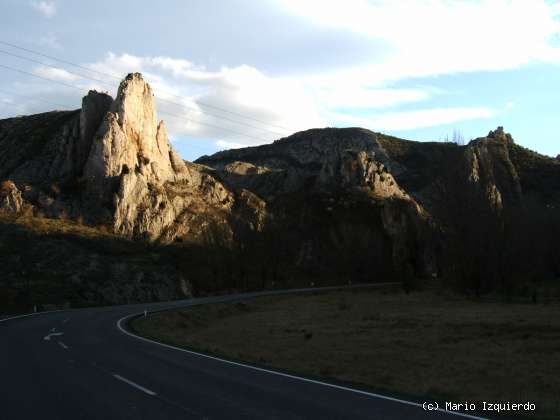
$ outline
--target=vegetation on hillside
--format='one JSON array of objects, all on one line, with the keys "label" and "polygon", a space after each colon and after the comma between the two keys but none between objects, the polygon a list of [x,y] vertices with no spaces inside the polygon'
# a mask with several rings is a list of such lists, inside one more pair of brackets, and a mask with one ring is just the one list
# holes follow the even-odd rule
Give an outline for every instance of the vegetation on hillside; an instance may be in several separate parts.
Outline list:
[{"label": "vegetation on hillside", "polygon": [[65,307],[77,307],[175,298],[181,295],[177,292],[177,274],[170,256],[166,255],[162,250],[147,243],[131,241],[113,235],[104,227],[94,228],[66,220],[24,216],[16,217],[2,215],[0,219],[0,265],[2,269],[0,280],[0,313],[27,312],[34,309],[43,310]]},{"label": "vegetation on hillside", "polygon": [[[295,156],[282,150],[295,148],[313,156],[320,142],[328,142],[329,154],[339,147],[338,141],[347,140],[357,148],[376,140],[394,168],[389,168],[399,186],[426,209],[425,224],[407,217],[407,208],[396,199],[379,199],[359,188],[307,188],[307,177],[296,191],[266,191],[268,219],[261,230],[253,229],[241,213],[230,216],[229,231],[201,213],[201,224],[209,227],[201,243],[176,242],[170,245],[129,240],[110,233],[111,227],[85,226],[80,217],[61,214],[50,220],[39,210],[14,216],[0,215],[0,262],[4,270],[0,283],[0,312],[28,311],[35,306],[44,307],[96,305],[179,298],[190,294],[201,295],[276,288],[399,281],[407,292],[429,288],[448,288],[464,294],[479,297],[488,294],[498,294],[506,299],[539,301],[557,298],[560,287],[560,251],[556,245],[560,230],[560,162],[515,145],[512,141],[485,143],[473,152],[474,142],[467,146],[445,143],[408,141],[358,128],[332,129],[301,132],[270,145],[224,152],[202,160],[219,163],[220,156],[244,160],[279,159],[295,173],[307,173],[311,186],[317,176],[309,167],[321,164],[316,158],[300,163],[288,161]],[[496,170],[487,176],[504,188],[505,206],[500,211],[488,205],[487,191],[470,191],[467,153],[487,153],[483,163]],[[50,135],[61,122],[77,116],[76,112],[32,115],[28,129],[40,137]],[[82,193],[79,183],[48,183],[49,195],[65,197],[69,203]],[[274,188],[274,179],[290,176],[286,171],[268,171],[259,176]],[[516,202],[506,191],[517,181],[521,187],[523,199]],[[0,170],[22,163],[10,161],[10,153],[4,153],[5,163]],[[8,193],[12,184],[1,184],[0,194]],[[388,230],[406,226],[399,235],[391,235]],[[20,124],[16,118],[0,124]]]}]

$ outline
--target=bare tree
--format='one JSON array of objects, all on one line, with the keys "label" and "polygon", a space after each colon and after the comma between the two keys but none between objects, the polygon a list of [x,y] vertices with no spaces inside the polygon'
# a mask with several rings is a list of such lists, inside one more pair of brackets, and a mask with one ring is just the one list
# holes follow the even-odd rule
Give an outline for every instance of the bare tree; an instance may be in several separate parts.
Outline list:
[{"label": "bare tree", "polygon": [[465,144],[465,139],[461,131],[457,129],[454,129],[453,134],[453,142],[460,146],[466,145]]},{"label": "bare tree", "polygon": [[448,143],[455,143],[460,146],[462,146],[466,144],[465,139],[461,131],[457,129],[454,129],[451,138],[450,138],[449,134],[446,134],[444,140],[443,138],[443,142]]}]

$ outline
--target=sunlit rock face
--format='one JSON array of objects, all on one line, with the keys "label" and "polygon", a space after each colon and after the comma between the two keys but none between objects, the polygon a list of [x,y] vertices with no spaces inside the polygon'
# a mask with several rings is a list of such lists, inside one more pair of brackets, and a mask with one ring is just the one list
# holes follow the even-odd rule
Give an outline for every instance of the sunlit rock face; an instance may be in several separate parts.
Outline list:
[{"label": "sunlit rock face", "polygon": [[519,203],[522,199],[522,188],[517,170],[510,157],[510,148],[513,144],[513,140],[510,134],[504,132],[503,127],[499,127],[495,130],[489,132],[488,136],[471,141],[468,146],[465,154],[467,163],[468,179],[473,191],[486,199],[491,207],[499,212],[504,206],[504,200],[510,203]]},{"label": "sunlit rock face", "polygon": [[408,141],[358,128],[331,128],[306,130],[263,146],[231,150],[200,158],[194,163],[183,161],[171,145],[164,121],[159,121],[152,89],[139,73],[132,73],[121,82],[115,100],[105,93],[91,91],[83,98],[81,110],[51,112],[0,121],[0,211],[15,214],[24,212],[40,217],[82,220],[93,226],[105,226],[125,237],[167,243],[173,242],[214,243],[241,248],[270,246],[266,252],[274,264],[279,259],[313,272],[333,270],[331,262],[344,260],[362,281],[408,268],[422,275],[431,276],[438,271],[442,235],[453,230],[453,223],[466,215],[485,211],[498,216],[506,209],[524,202],[526,196],[539,203],[556,206],[560,187],[560,162],[519,147],[501,127],[465,146],[447,143]]},{"label": "sunlit rock face", "polygon": [[23,208],[24,204],[23,199],[21,193],[17,188],[13,182],[9,181],[4,181],[0,186],[0,212],[3,212],[13,214],[17,214],[21,212]]},{"label": "sunlit rock face", "polygon": [[[3,210],[19,213],[23,207],[30,209],[38,216],[45,217],[83,219],[94,225],[102,224],[110,226],[118,233],[128,237],[163,241],[200,241],[209,227],[219,226],[230,238],[234,235],[228,219],[235,209],[249,206],[247,194],[239,194],[238,198],[215,177],[209,168],[183,161],[170,143],[165,123],[157,119],[156,105],[152,89],[139,72],[128,75],[120,84],[116,99],[112,99],[108,94],[91,91],[83,98],[81,110],[68,112],[54,112],[0,121],[0,180],[8,180],[1,196]],[[261,226],[255,221],[263,219],[261,202],[257,204],[254,221],[246,221],[253,226]]]},{"label": "sunlit rock face", "polygon": [[206,228],[211,224],[223,225],[229,230],[227,218],[235,201],[234,195],[205,168],[199,165],[184,162],[170,144],[164,121],[158,122],[154,96],[150,87],[137,72],[129,75],[121,84],[117,95],[94,137],[91,150],[84,171],[89,188],[111,212],[113,226],[116,232],[128,236],[168,242],[177,239],[196,240],[202,237]]},{"label": "sunlit rock face", "polygon": [[140,171],[144,177],[157,182],[163,182],[173,179],[175,175],[170,158],[171,149],[164,122],[158,123],[154,97],[150,86],[145,82],[139,73],[129,74],[120,85],[116,99],[112,103],[94,137],[92,146],[84,173],[89,178],[100,179],[118,176],[127,171]]},{"label": "sunlit rock face", "polygon": [[[267,145],[221,152],[201,158],[196,162],[213,167],[230,187],[248,189],[263,198],[276,222],[301,230],[301,242],[293,245],[299,249],[296,261],[315,261],[316,265],[331,257],[325,249],[335,249],[349,235],[345,247],[372,257],[372,261],[392,259],[394,267],[413,266],[417,273],[432,276],[438,271],[438,259],[442,246],[439,238],[453,230],[456,221],[486,213],[499,217],[504,209],[522,205],[527,197],[546,205],[553,205],[560,197],[555,191],[560,191],[560,167],[555,159],[542,156],[516,145],[511,135],[499,127],[486,135],[463,146],[452,143],[408,141],[358,128],[331,128],[307,130]],[[382,252],[383,247],[389,249],[388,255]],[[542,177],[547,183],[535,182]]]},{"label": "sunlit rock face", "polygon": [[[320,265],[322,261],[332,258],[329,252],[345,241],[354,242],[345,247],[367,259],[369,254],[373,265],[397,268],[413,261],[421,273],[431,273],[436,269],[431,242],[423,244],[419,236],[423,226],[429,225],[429,215],[416,200],[401,187],[393,174],[404,172],[403,165],[391,158],[374,133],[358,128],[343,129],[314,129],[298,133],[269,145],[226,151],[200,158],[197,162],[213,167],[227,184],[235,188],[249,190],[263,198],[276,224],[297,229],[300,233],[297,238],[291,237],[292,245],[297,250],[295,262],[300,265]],[[414,250],[411,246],[411,241],[421,244]]]}]

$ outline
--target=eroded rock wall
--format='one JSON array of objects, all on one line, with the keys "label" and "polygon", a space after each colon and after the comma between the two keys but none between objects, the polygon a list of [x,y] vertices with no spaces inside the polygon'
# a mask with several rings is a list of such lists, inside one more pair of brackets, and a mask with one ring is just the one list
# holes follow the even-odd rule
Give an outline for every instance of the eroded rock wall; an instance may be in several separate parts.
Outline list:
[{"label": "eroded rock wall", "polygon": [[[9,180],[14,187],[2,195],[4,211],[21,212],[24,203],[38,215],[49,217],[82,218],[94,225],[102,224],[110,226],[118,233],[128,237],[169,242],[176,239],[200,241],[208,224],[228,225],[237,196],[213,176],[212,170],[203,166],[184,162],[170,144],[165,122],[158,121],[154,96],[151,88],[137,72],[128,75],[120,85],[114,101],[108,94],[91,91],[83,98],[81,111],[58,112],[0,121],[0,179]],[[244,201],[245,194],[239,194],[239,200]]]}]

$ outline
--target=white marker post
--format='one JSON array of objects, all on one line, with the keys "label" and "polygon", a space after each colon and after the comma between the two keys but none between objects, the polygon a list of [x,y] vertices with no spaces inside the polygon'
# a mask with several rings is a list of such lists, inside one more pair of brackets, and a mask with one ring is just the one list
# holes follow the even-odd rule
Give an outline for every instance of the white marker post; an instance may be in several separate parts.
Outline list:
[{"label": "white marker post", "polygon": [[144,312],[144,316],[146,319],[147,315],[147,311],[145,308]]}]

